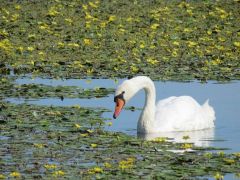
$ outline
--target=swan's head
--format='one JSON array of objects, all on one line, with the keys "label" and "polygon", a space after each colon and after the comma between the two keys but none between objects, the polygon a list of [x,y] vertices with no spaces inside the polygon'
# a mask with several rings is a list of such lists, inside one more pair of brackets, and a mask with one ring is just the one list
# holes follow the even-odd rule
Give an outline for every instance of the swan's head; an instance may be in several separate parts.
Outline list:
[{"label": "swan's head", "polygon": [[133,81],[129,80],[125,80],[122,84],[119,85],[115,92],[114,102],[116,103],[115,107],[115,111],[113,115],[113,117],[115,120],[120,113],[125,104],[134,96],[137,91],[138,87],[137,89]]}]

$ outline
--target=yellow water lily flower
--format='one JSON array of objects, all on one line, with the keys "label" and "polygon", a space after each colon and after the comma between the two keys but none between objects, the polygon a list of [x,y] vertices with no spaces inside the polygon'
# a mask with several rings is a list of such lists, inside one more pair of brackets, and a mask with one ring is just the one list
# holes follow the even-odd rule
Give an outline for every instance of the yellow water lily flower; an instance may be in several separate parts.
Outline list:
[{"label": "yellow water lily flower", "polygon": [[92,148],[96,148],[98,145],[93,143],[92,145],[91,143],[91,146]]},{"label": "yellow water lily flower", "polygon": [[37,36],[34,34],[30,34],[29,33],[28,38],[35,38]]},{"label": "yellow water lily flower", "polygon": [[87,133],[83,133],[79,135],[82,137],[86,137],[90,135]]},{"label": "yellow water lily flower", "polygon": [[126,30],[122,28],[121,28],[119,29],[118,30],[119,33],[124,33]]},{"label": "yellow water lily flower", "polygon": [[191,16],[193,15],[193,13],[191,9],[187,9],[187,13]]},{"label": "yellow water lily flower", "polygon": [[216,59],[211,61],[210,64],[213,65],[219,65],[222,61],[218,58]]},{"label": "yellow water lily flower", "polygon": [[118,72],[119,69],[116,67],[112,68],[114,69],[114,71]]},{"label": "yellow water lily flower", "polygon": [[34,143],[34,147],[41,149],[44,148],[44,144],[38,143]]},{"label": "yellow water lily flower", "polygon": [[91,39],[89,39],[85,38],[84,40],[84,44],[87,45],[93,44],[92,43]]},{"label": "yellow water lily flower", "polygon": [[159,63],[160,62],[153,58],[147,58],[147,62],[153,65],[155,65]]},{"label": "yellow water lily flower", "polygon": [[224,156],[225,154],[225,152],[223,151],[219,151],[217,154],[220,156]]},{"label": "yellow water lily flower", "polygon": [[85,12],[85,19],[92,20],[95,18],[88,12]]},{"label": "yellow water lily flower", "polygon": [[68,46],[71,47],[79,47],[79,44],[75,43],[68,43]]},{"label": "yellow water lily flower", "polygon": [[52,175],[55,177],[64,176],[65,174],[66,173],[61,170],[57,170],[59,171],[54,171]]},{"label": "yellow water lily flower", "polygon": [[150,49],[155,49],[157,47],[154,45],[150,45]]},{"label": "yellow water lily flower", "polygon": [[24,49],[22,46],[20,46],[16,49],[21,53],[22,53]]},{"label": "yellow water lily flower", "polygon": [[110,163],[106,162],[104,164],[105,169],[106,168],[111,168],[112,166]]},{"label": "yellow water lily flower", "polygon": [[240,41],[237,42],[236,40],[233,44],[235,44],[233,45],[237,47],[240,48]]},{"label": "yellow water lily flower", "polygon": [[74,105],[71,107],[79,109],[81,108],[81,106],[77,104],[78,105]]},{"label": "yellow water lily flower", "polygon": [[226,41],[227,40],[223,37],[218,37],[218,40],[222,42]]},{"label": "yellow water lily flower", "polygon": [[235,163],[236,161],[234,159],[224,158],[223,161],[228,164],[230,164],[230,165]]},{"label": "yellow water lily flower", "polygon": [[122,170],[131,169],[133,167],[135,160],[135,158],[128,158],[125,160],[123,160],[119,162],[119,168]]},{"label": "yellow water lily flower", "polygon": [[0,35],[6,37],[10,34],[4,29],[0,31]]},{"label": "yellow water lily flower", "polygon": [[88,5],[87,4],[83,4],[82,7],[85,11],[86,10],[88,9]]},{"label": "yellow water lily flower", "polygon": [[161,143],[166,142],[166,137],[158,137],[154,139],[151,141]]},{"label": "yellow water lily flower", "polygon": [[55,16],[59,14],[60,14],[56,9],[56,7],[50,7],[49,12],[48,10],[48,15],[51,16]]},{"label": "yellow water lily flower", "polygon": [[224,178],[224,176],[218,172],[214,175],[215,180],[223,180]]},{"label": "yellow water lily flower", "polygon": [[173,57],[177,57],[178,55],[178,50],[177,49],[173,49],[172,54]]},{"label": "yellow water lily flower", "polygon": [[174,40],[173,45],[179,46],[181,44],[177,41],[175,41]]},{"label": "yellow water lily flower", "polygon": [[53,164],[46,164],[43,166],[47,169],[56,169],[57,167],[57,165]]},{"label": "yellow water lily flower", "polygon": [[74,127],[78,129],[82,127],[78,124],[76,123],[75,122]]},{"label": "yellow water lily flower", "polygon": [[112,122],[108,122],[107,124],[108,126],[112,126]]},{"label": "yellow water lily flower", "polygon": [[3,82],[7,82],[7,79],[5,78],[1,78],[0,81]]},{"label": "yellow water lily flower", "polygon": [[13,14],[10,20],[13,21],[14,21],[18,20],[19,16],[19,14]]},{"label": "yellow water lily flower", "polygon": [[95,8],[99,7],[98,6],[98,5],[92,2],[87,3],[92,7]]},{"label": "yellow water lily flower", "polygon": [[125,20],[128,22],[132,22],[134,19],[131,17],[129,17]]},{"label": "yellow water lily flower", "polygon": [[184,30],[183,31],[187,33],[190,32],[194,31],[190,28],[184,28]]},{"label": "yellow water lily flower", "polygon": [[16,10],[20,10],[21,8],[21,6],[17,4],[17,5],[14,6]]},{"label": "yellow water lily flower", "polygon": [[232,154],[238,158],[240,158],[240,152],[237,152]]},{"label": "yellow water lily flower", "polygon": [[103,173],[103,169],[100,167],[95,167],[93,168],[88,170],[88,174],[94,174],[99,173]]},{"label": "yellow water lily flower", "polygon": [[49,115],[61,115],[61,112],[59,111],[48,111],[44,114]]},{"label": "yellow water lily flower", "polygon": [[225,50],[225,47],[221,45],[216,45],[216,47],[217,49],[222,51]]},{"label": "yellow water lily flower", "polygon": [[3,39],[5,40],[0,41],[0,49],[2,49],[6,52],[10,52],[11,51],[13,47],[9,40],[7,39]]},{"label": "yellow water lily flower", "polygon": [[156,30],[160,25],[156,23],[155,23],[153,24],[152,24],[150,28],[154,30]]},{"label": "yellow water lily flower", "polygon": [[114,15],[110,15],[109,18],[110,23],[111,22],[116,20],[116,16]]},{"label": "yellow water lily flower", "polygon": [[33,51],[34,49],[34,47],[30,46],[28,47],[27,48],[28,51]]},{"label": "yellow water lily flower", "polygon": [[2,174],[0,174],[0,179],[7,179],[5,178],[7,177]]},{"label": "yellow water lily flower", "polygon": [[105,28],[107,24],[107,22],[101,22],[100,25],[101,28]]},{"label": "yellow water lily flower", "polygon": [[199,44],[197,42],[189,41],[188,42],[188,47],[195,47],[195,46]]},{"label": "yellow water lily flower", "polygon": [[135,73],[139,71],[139,69],[135,66],[133,65],[129,68],[131,68],[131,71]]},{"label": "yellow water lily flower", "polygon": [[[234,173],[234,177],[237,179],[240,179],[240,173],[236,173],[235,175]],[[240,0],[239,0],[239,1],[240,1]]]},{"label": "yellow water lily flower", "polygon": [[10,176],[16,178],[22,177],[20,176],[22,175],[18,172],[14,172],[10,173]]},{"label": "yellow water lily flower", "polygon": [[228,14],[222,14],[221,13],[220,18],[223,19],[227,18]]},{"label": "yellow water lily flower", "polygon": [[93,69],[92,67],[91,69],[87,69],[87,74],[92,74],[94,70]]},{"label": "yellow water lily flower", "polygon": [[138,46],[142,49],[145,48],[145,44],[143,43],[142,43]]},{"label": "yellow water lily flower", "polygon": [[62,42],[58,42],[57,45],[59,47],[64,47],[64,43]]},{"label": "yellow water lily flower", "polygon": [[212,30],[207,30],[207,34],[210,35],[212,34]]},{"label": "yellow water lily flower", "polygon": [[212,156],[212,153],[208,153],[210,152],[206,153],[205,152],[204,157],[205,157],[209,159],[212,158],[213,154]]},{"label": "yellow water lily flower", "polygon": [[184,149],[189,149],[193,147],[193,145],[189,143],[185,143],[181,145],[181,148]]},{"label": "yellow water lily flower", "polygon": [[72,22],[74,21],[70,18],[65,18],[65,21],[69,23],[70,24],[74,23]]},{"label": "yellow water lily flower", "polygon": [[93,133],[95,131],[93,130],[88,129],[87,132],[89,133]]},{"label": "yellow water lily flower", "polygon": [[50,27],[46,24],[43,24],[39,26],[39,29],[44,30],[50,29],[48,28]]}]

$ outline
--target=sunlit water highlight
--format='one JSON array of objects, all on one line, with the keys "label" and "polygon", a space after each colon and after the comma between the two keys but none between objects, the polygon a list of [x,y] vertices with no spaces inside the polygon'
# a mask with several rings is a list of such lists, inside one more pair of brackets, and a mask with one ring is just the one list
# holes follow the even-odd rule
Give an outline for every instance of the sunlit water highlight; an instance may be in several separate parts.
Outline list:
[{"label": "sunlit water highlight", "polygon": [[[193,142],[197,145],[202,146],[212,146],[230,148],[229,152],[233,152],[240,151],[240,118],[240,82],[236,81],[225,84],[221,84],[210,81],[210,82],[204,84],[197,82],[181,83],[183,82],[173,82],[169,81],[167,82],[155,81],[157,96],[157,100],[158,100],[172,96],[189,95],[196,99],[200,104],[204,103],[207,98],[209,101],[210,105],[214,107],[216,115],[216,125],[215,129],[203,130],[204,131],[187,132],[165,133],[148,135],[141,138],[148,139],[160,136],[170,137],[175,139],[175,141],[186,142],[182,137],[187,135],[191,138],[187,142]],[[8,98],[7,100],[17,104],[25,102],[32,104],[45,105],[70,106],[78,104],[83,107],[103,107],[113,111],[114,107],[113,94],[108,97],[87,99],[70,98],[66,98],[62,101],[62,99],[52,98],[32,100]],[[30,84],[32,83],[50,85],[55,86],[59,85],[64,86],[78,86],[84,88],[93,88],[97,87],[116,88],[117,84],[122,82],[123,79],[118,80],[106,79],[82,79],[84,80],[72,79],[64,80],[46,79],[38,78],[32,79],[28,77],[16,79],[16,84]],[[136,135],[137,131],[136,127],[140,111],[136,111],[124,110],[117,120],[112,120],[113,125],[105,128],[110,131],[120,131],[132,135]],[[140,91],[126,106],[143,107],[144,103],[144,91]],[[104,113],[104,117],[108,119],[112,119],[112,112]]]}]

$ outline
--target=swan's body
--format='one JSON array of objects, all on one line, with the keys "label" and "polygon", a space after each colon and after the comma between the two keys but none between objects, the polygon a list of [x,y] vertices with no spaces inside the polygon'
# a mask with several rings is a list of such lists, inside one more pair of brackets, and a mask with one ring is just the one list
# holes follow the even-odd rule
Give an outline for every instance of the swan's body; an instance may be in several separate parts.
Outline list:
[{"label": "swan's body", "polygon": [[[153,82],[150,78],[143,76],[139,76],[129,80],[125,80],[116,90],[115,96],[115,100],[117,104],[114,116],[116,118],[119,114],[124,104],[134,96],[139,90],[144,89],[146,93],[145,103],[144,108],[138,121],[137,129],[138,133],[156,133],[160,132],[181,131],[190,131],[206,129],[214,127],[215,113],[212,107],[208,103],[208,99],[201,107],[191,96],[170,97],[162,100],[155,104],[156,96],[155,87]],[[118,100],[122,100],[123,103],[118,104]]]}]

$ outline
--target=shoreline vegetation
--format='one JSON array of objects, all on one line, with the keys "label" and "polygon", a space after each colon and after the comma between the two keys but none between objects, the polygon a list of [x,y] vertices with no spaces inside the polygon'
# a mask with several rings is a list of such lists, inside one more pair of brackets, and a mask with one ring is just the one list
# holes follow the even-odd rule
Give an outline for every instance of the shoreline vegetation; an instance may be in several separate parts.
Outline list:
[{"label": "shoreline vegetation", "polygon": [[[38,99],[43,98],[97,98],[113,95],[114,89],[101,87],[88,89],[71,86],[54,86],[38,84],[16,84],[15,78],[29,74],[33,77],[58,78],[124,78],[139,75],[148,75],[154,80],[170,80],[187,81],[196,79],[204,82],[210,80],[227,81],[240,79],[239,61],[240,49],[240,12],[240,0],[222,1],[162,1],[158,0],[110,1],[51,0],[47,1],[41,0],[1,1],[0,14],[0,143],[0,179],[16,178],[21,179],[74,179],[78,177],[84,179],[134,179],[138,178],[149,179],[201,179],[211,177],[219,180],[229,173],[234,174],[235,178],[240,178],[240,152],[232,153],[227,153],[224,148],[210,147],[197,147],[190,143],[176,143],[168,141],[168,137],[160,137],[150,141],[146,141],[118,132],[108,132],[106,127],[113,124],[101,116],[110,110],[102,108],[87,108],[80,105],[66,106],[45,106],[24,104],[14,104],[6,101],[6,98]],[[186,140],[192,137],[184,136]],[[179,154],[173,150],[181,151]]]}]

